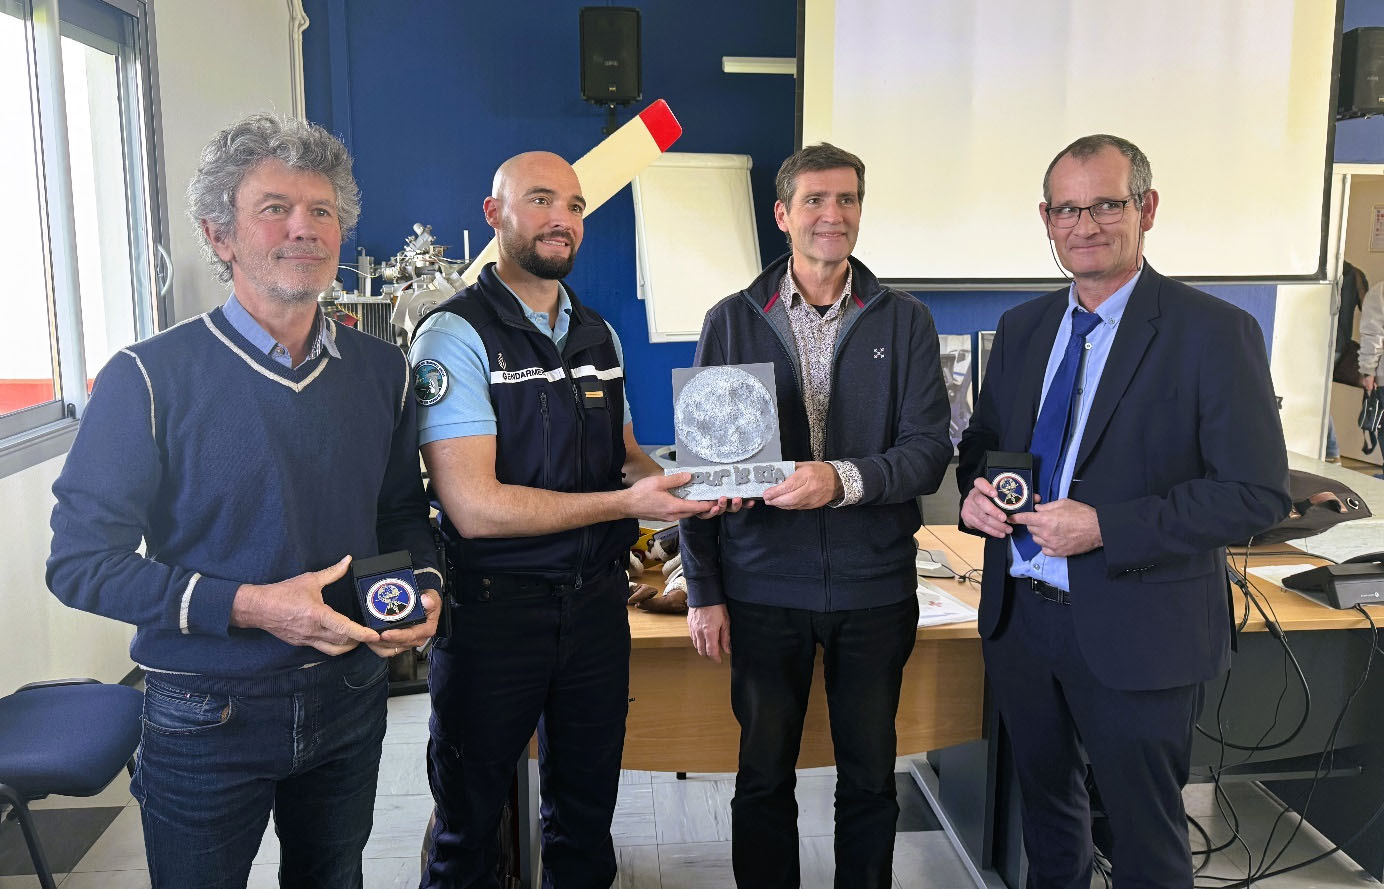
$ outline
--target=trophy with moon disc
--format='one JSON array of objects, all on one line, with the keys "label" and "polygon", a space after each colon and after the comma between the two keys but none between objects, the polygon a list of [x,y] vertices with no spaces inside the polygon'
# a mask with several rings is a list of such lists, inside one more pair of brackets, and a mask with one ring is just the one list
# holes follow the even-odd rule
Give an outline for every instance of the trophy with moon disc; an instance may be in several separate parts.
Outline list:
[{"label": "trophy with moon disc", "polygon": [[685,499],[714,500],[720,497],[756,498],[794,472],[793,461],[782,461],[773,364],[767,363],[673,369],[674,421],[677,466],[664,473],[690,472],[692,480],[672,493]]}]

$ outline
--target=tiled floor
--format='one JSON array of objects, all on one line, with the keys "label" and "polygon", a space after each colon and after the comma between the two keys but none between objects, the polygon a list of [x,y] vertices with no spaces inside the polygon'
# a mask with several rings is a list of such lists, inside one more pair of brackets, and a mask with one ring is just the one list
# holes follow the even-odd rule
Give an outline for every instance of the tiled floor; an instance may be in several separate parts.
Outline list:
[{"label": "tiled floor", "polygon": [[[621,865],[618,889],[735,889],[730,866],[730,800],[733,793],[733,775],[693,773],[681,782],[671,773],[624,772],[614,829]],[[833,769],[800,770],[797,788],[802,886],[806,889],[830,889],[833,871],[832,814],[835,777]],[[973,885],[943,832],[926,829],[925,819],[913,816],[896,837],[894,886],[898,889],[933,886],[937,889],[967,889]],[[911,787],[905,789],[921,802],[921,794]]]},{"label": "tiled floor", "polygon": [[[682,782],[669,773],[624,772],[614,827],[620,866],[616,889],[731,889],[729,819],[732,776],[694,773]],[[401,889],[418,885],[420,839],[431,807],[423,767],[428,699],[418,695],[391,699],[384,762],[380,779],[375,832],[366,848],[365,883],[367,889]],[[58,877],[62,889],[147,889],[149,882],[143,852],[139,814],[123,778],[101,795],[87,800],[54,799],[38,803],[37,808],[121,807],[120,813],[70,873]],[[925,820],[916,814],[896,840],[894,886],[898,889],[962,889],[973,885],[942,831],[922,829]],[[804,889],[825,889],[832,885],[831,807],[834,777],[829,769],[803,770],[799,783],[801,854]],[[1268,889],[1380,886],[1339,854],[1299,873],[1254,884]],[[1253,784],[1234,784],[1227,788],[1242,821],[1242,832],[1257,861],[1267,830],[1278,810],[1274,800]],[[1187,790],[1189,812],[1198,817],[1216,842],[1230,835],[1217,815],[1208,786],[1195,786]],[[249,886],[264,889],[276,886],[277,842],[271,827],[255,861]],[[1245,876],[1244,850],[1235,848],[1217,856],[1200,882]],[[1308,828],[1284,857],[1283,862],[1299,861],[1330,845]],[[0,889],[37,889],[33,876],[0,876]]]}]

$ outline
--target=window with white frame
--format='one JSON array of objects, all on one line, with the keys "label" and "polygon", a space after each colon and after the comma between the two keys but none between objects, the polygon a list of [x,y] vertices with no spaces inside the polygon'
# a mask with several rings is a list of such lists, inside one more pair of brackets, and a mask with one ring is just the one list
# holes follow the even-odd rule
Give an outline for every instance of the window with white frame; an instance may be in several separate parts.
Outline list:
[{"label": "window with white frame", "polygon": [[0,0],[0,219],[0,243],[7,283],[0,294],[0,477],[66,451],[95,375],[114,352],[157,329],[160,282],[155,270],[162,214],[156,174],[151,11],[144,0]]}]

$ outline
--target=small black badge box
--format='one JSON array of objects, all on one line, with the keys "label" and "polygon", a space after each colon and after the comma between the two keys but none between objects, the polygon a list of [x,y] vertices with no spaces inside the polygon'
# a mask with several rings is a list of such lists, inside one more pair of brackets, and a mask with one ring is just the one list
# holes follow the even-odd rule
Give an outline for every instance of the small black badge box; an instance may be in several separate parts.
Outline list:
[{"label": "small black badge box", "polygon": [[370,558],[353,560],[351,568],[363,625],[377,631],[409,627],[426,621],[426,614],[421,602],[420,593],[412,568],[411,555],[406,551],[397,551]]},{"label": "small black badge box", "polygon": [[1033,472],[1033,459],[1030,453],[987,451],[985,476],[997,490],[997,496],[992,499],[1001,509],[1009,513],[1031,511],[1034,505],[1032,492]]}]

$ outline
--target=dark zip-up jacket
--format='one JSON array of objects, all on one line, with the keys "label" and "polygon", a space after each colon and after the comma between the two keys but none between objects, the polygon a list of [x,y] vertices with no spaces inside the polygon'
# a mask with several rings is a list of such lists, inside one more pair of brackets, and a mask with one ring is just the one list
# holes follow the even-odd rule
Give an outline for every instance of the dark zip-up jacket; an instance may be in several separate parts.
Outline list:
[{"label": "dark zip-up jacket", "polygon": [[[896,603],[915,593],[916,580],[914,536],[923,521],[917,497],[937,490],[954,451],[948,433],[949,407],[941,370],[937,332],[928,308],[909,294],[886,288],[853,256],[853,296],[860,304],[844,320],[836,344],[823,459],[850,461],[860,472],[864,490],[858,504],[809,510],[781,510],[763,504],[711,520],[688,519],[681,522],[681,547],[691,606],[698,607],[735,600],[823,612],[864,608]],[[784,460],[813,461],[800,360],[785,311],[773,304],[789,260],[786,255],[775,261],[745,290],[724,299],[707,313],[696,353],[696,366],[773,362]]]},{"label": "dark zip-up jacket", "polygon": [[[497,420],[496,475],[498,482],[564,492],[601,492],[621,489],[625,453],[623,433],[624,388],[623,373],[609,329],[598,313],[582,304],[568,288],[572,306],[568,336],[561,351],[522,314],[514,297],[496,277],[492,265],[483,270],[477,282],[433,311],[452,312],[470,322],[484,345],[490,373],[489,395]],[[454,569],[461,573],[511,573],[541,576],[564,583],[594,576],[618,560],[625,560],[639,530],[635,519],[623,519],[547,535],[513,538],[464,539],[444,511],[440,522]]]}]

